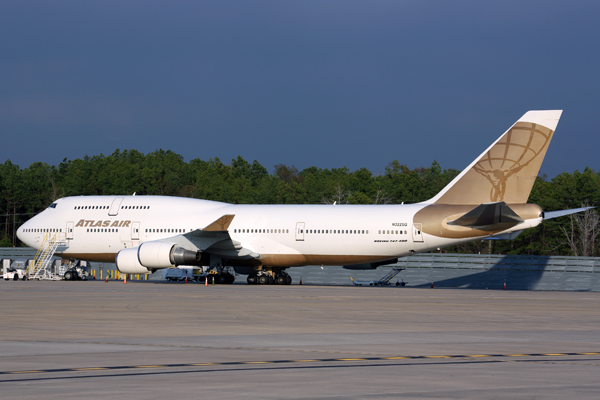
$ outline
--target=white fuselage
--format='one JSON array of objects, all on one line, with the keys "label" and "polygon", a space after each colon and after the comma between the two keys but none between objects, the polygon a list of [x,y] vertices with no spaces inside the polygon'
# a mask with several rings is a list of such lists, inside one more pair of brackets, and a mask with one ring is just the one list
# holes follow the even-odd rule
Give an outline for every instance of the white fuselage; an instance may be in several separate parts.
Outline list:
[{"label": "white fuselage", "polygon": [[92,261],[114,262],[116,254],[122,249],[136,247],[147,241],[164,240],[202,228],[224,215],[235,215],[228,229],[230,237],[244,247],[260,255],[261,265],[281,267],[312,264],[345,265],[379,261],[425,251],[466,241],[435,237],[422,233],[419,226],[413,226],[413,215],[426,205],[238,205],[195,199],[158,196],[78,196],[59,199],[49,208],[19,227],[18,237],[29,246],[39,249],[45,233],[64,232],[67,243],[56,250],[64,256]]}]

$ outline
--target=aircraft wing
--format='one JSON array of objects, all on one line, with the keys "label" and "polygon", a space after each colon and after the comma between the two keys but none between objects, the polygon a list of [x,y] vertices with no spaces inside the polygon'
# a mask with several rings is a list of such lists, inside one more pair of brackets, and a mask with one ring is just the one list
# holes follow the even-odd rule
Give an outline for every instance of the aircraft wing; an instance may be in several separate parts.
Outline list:
[{"label": "aircraft wing", "polygon": [[[199,251],[221,256],[227,258],[249,258],[260,259],[261,255],[249,249],[243,247],[241,243],[232,239],[229,234],[228,229],[235,215],[224,215],[204,228],[195,230],[184,234],[180,236],[179,244],[188,248],[190,244]],[[188,246],[184,246],[186,241]]]}]

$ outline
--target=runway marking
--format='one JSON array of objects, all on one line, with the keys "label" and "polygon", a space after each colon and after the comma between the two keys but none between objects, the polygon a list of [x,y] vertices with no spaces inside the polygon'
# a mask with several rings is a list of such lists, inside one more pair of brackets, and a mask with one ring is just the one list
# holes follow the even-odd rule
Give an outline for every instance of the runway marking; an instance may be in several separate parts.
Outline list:
[{"label": "runway marking", "polygon": [[8,374],[17,374],[34,373],[39,373],[46,372],[48,371],[38,370],[31,370],[27,371],[19,371],[5,372]]},{"label": "runway marking", "polygon": [[75,371],[79,371],[94,370],[104,370],[109,368],[101,367],[89,367],[87,368],[75,368],[71,370]]},{"label": "runway marking", "polygon": [[151,365],[125,366],[99,367],[68,368],[60,369],[34,370],[12,371],[0,371],[0,375],[19,374],[50,373],[101,370],[111,371],[116,370],[151,368],[175,368],[205,366],[227,366],[259,364],[282,364],[305,363],[326,363],[359,361],[378,361],[401,360],[436,359],[484,358],[485,357],[493,358],[512,357],[546,357],[579,356],[600,355],[600,352],[575,352],[573,353],[543,353],[521,354],[482,354],[460,355],[429,355],[407,356],[380,357],[358,358],[340,358],[318,359],[290,360],[256,361],[238,361],[215,363],[198,363]]},{"label": "runway marking", "polygon": [[218,365],[220,364],[210,363],[198,363],[196,364],[188,364],[186,365],[193,366],[207,366],[214,365]]}]

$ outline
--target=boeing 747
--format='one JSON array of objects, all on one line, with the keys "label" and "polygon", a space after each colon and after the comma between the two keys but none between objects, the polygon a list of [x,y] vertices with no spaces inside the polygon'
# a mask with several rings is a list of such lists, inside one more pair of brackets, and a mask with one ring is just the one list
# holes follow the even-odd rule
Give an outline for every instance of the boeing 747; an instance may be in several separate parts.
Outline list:
[{"label": "boeing 747", "polygon": [[233,267],[237,273],[248,275],[248,283],[266,283],[291,284],[291,277],[284,271],[288,268],[309,265],[341,265],[353,269],[368,269],[394,262],[400,257],[486,238],[512,238],[523,230],[535,227],[546,219],[577,212],[584,209],[566,210],[546,214],[537,204],[526,203],[561,115],[561,111],[529,111],[523,116],[432,199],[416,204],[388,205],[237,205],[197,199],[159,196],[83,196],[58,199],[45,210],[18,228],[18,238],[29,247],[38,248],[52,235],[62,238],[55,252],[63,257],[100,262],[115,262],[120,272],[127,274],[148,274],[160,269],[176,266],[208,266],[222,272],[219,277],[224,283],[232,280],[232,275],[223,272],[224,268]]}]

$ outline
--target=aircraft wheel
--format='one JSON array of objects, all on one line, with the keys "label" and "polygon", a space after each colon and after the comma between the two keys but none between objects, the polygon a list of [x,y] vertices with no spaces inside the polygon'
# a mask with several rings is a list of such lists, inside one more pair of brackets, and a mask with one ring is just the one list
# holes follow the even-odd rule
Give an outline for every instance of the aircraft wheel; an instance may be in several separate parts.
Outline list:
[{"label": "aircraft wheel", "polygon": [[262,284],[266,284],[267,282],[267,277],[263,275],[262,275],[258,277],[258,283],[262,285]]},{"label": "aircraft wheel", "polygon": [[255,275],[248,275],[247,279],[247,283],[250,284],[256,284],[257,282],[257,276]]},{"label": "aircraft wheel", "polygon": [[219,274],[217,278],[217,283],[222,284],[226,284],[228,280],[226,275],[222,274]]},{"label": "aircraft wheel", "polygon": [[287,277],[286,275],[286,283],[287,285],[291,285],[292,283],[292,277],[288,275]]},{"label": "aircraft wheel", "polygon": [[275,284],[282,285],[286,284],[287,281],[284,276],[278,276],[275,280]]},{"label": "aircraft wheel", "polygon": [[227,278],[227,282],[225,283],[229,284],[232,284],[235,280],[235,276],[231,274],[227,274],[226,276]]},{"label": "aircraft wheel", "polygon": [[72,275],[71,271],[66,271],[64,275],[64,279],[66,280],[70,280],[72,279]]}]

